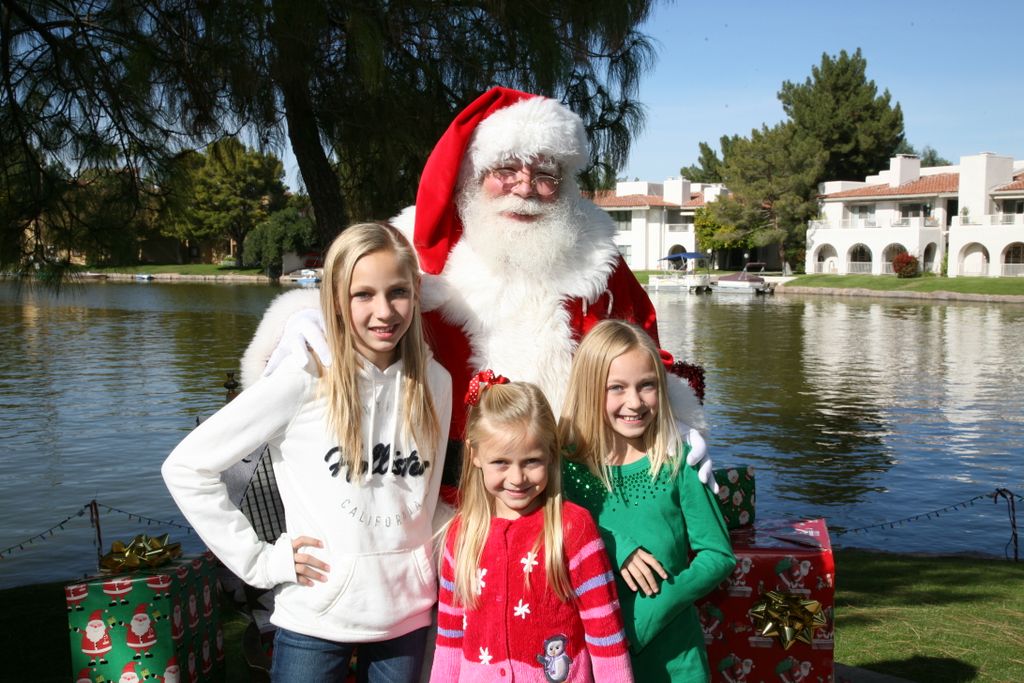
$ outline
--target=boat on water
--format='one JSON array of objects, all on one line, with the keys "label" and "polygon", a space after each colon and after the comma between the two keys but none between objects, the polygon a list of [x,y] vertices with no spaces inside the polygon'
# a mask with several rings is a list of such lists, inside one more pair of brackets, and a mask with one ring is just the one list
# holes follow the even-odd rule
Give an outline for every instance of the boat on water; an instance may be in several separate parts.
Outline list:
[{"label": "boat on water", "polygon": [[154,280],[154,276],[152,274],[144,273],[136,273],[134,277],[135,281],[141,281],[146,282]]},{"label": "boat on water", "polygon": [[311,269],[305,268],[288,274],[285,279],[302,286],[315,286],[321,282],[321,274],[315,269]]},{"label": "boat on water", "polygon": [[670,255],[658,260],[669,261],[674,267],[665,275],[651,276],[648,281],[648,288],[653,291],[680,291],[694,293],[705,293],[710,292],[712,283],[709,264],[710,256],[699,252],[683,252]]},{"label": "boat on water", "polygon": [[766,281],[763,274],[767,265],[762,262],[748,262],[740,272],[718,277],[715,287],[715,291],[725,293],[773,294],[775,285]]}]

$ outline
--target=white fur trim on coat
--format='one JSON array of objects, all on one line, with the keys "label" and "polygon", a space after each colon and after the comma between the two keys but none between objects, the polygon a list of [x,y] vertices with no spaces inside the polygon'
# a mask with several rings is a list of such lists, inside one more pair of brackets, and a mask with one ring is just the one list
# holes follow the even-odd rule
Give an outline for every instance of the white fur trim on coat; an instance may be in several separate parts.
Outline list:
[{"label": "white fur trim on coat", "polygon": [[667,393],[675,419],[695,429],[703,435],[706,435],[708,430],[703,406],[687,381],[675,375],[667,374]]},{"label": "white fur trim on coat", "polygon": [[306,308],[319,308],[319,291],[314,289],[298,289],[281,294],[275,298],[268,307],[254,334],[253,338],[242,357],[240,365],[242,389],[252,386],[262,375],[268,359],[281,340],[287,321],[294,313]]}]

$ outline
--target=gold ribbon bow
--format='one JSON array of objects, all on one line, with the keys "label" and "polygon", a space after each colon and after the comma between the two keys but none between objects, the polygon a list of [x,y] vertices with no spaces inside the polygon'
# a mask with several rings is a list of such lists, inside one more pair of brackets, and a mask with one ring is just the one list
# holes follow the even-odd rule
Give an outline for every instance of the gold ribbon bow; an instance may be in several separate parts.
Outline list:
[{"label": "gold ribbon bow", "polygon": [[819,601],[806,600],[794,595],[770,591],[750,609],[749,613],[759,634],[765,637],[778,637],[786,651],[797,641],[812,644],[813,628],[826,625],[827,621]]},{"label": "gold ribbon bow", "polygon": [[150,537],[145,534],[139,534],[127,544],[120,541],[113,541],[111,551],[102,557],[100,561],[100,567],[104,572],[115,573],[134,570],[144,566],[152,568],[165,563],[181,555],[180,543],[169,543],[169,534],[164,534],[158,537]]}]

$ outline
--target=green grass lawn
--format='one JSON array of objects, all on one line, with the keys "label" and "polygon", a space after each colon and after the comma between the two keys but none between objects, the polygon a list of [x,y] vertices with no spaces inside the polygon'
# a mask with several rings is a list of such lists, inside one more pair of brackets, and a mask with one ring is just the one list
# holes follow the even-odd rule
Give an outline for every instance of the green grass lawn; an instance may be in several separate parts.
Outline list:
[{"label": "green grass lawn", "polygon": [[[922,683],[956,683],[974,680],[997,683],[1021,682],[1024,669],[1024,564],[1001,560],[907,556],[852,550],[836,551],[837,580],[835,661]],[[70,680],[70,644],[62,583],[52,583],[0,591],[0,640],[16,644],[17,666],[32,665],[32,678],[41,682]],[[224,611],[224,624],[228,683],[240,683],[249,680],[239,645],[245,622],[237,612]]]},{"label": "green grass lawn", "polygon": [[163,273],[173,273],[185,275],[264,275],[265,271],[260,268],[237,268],[233,266],[224,266],[217,264],[162,264],[156,265],[119,266],[101,267],[84,267],[83,271],[99,273],[127,273],[131,274],[140,273],[158,274]]},{"label": "green grass lawn", "polygon": [[926,276],[915,278],[898,278],[894,276],[854,275],[835,275],[816,274],[800,276],[786,283],[786,287],[859,288],[879,291],[942,292],[1001,295],[1024,295],[1024,278],[1016,277],[962,277],[950,278],[935,276]]}]

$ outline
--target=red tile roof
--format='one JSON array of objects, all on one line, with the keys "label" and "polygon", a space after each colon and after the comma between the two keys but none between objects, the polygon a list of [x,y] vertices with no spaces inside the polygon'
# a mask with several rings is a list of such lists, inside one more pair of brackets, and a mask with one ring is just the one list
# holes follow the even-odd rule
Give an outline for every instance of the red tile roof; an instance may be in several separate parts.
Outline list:
[{"label": "red tile roof", "polygon": [[654,195],[637,195],[615,196],[614,193],[597,192],[593,198],[594,203],[601,208],[635,208],[648,206],[651,207],[662,207],[679,208],[681,205],[671,202],[665,201],[662,197]]},{"label": "red tile roof", "polygon": [[879,197],[890,196],[933,195],[943,193],[956,193],[959,188],[959,173],[945,173],[921,177],[915,180],[896,187],[891,187],[886,184],[874,185],[823,195],[822,198],[828,200],[834,199]]},{"label": "red tile roof", "polygon": [[706,202],[705,202],[703,193],[692,193],[690,199],[683,204],[683,208],[699,208],[705,206]]},{"label": "red tile roof", "polygon": [[1015,175],[1014,182],[995,188],[992,192],[1020,191],[1024,191],[1024,173]]}]

